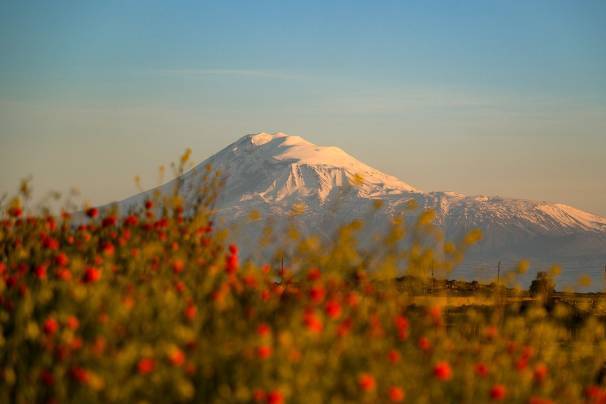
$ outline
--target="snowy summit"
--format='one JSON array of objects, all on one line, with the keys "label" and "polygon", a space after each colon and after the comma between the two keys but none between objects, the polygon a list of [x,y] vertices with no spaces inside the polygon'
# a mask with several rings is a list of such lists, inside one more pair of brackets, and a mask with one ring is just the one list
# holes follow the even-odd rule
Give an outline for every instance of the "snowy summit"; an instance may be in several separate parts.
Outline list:
[{"label": "snowy summit", "polygon": [[231,201],[262,200],[269,203],[284,202],[292,202],[301,198],[311,199],[320,204],[328,199],[334,191],[350,183],[359,175],[365,180],[359,191],[365,197],[375,197],[385,193],[402,193],[416,191],[413,187],[391,176],[385,174],[364,164],[337,147],[324,147],[313,144],[298,136],[291,136],[281,133],[270,134],[266,133],[260,133],[245,136],[205,162],[226,173],[227,181],[222,200]]}]

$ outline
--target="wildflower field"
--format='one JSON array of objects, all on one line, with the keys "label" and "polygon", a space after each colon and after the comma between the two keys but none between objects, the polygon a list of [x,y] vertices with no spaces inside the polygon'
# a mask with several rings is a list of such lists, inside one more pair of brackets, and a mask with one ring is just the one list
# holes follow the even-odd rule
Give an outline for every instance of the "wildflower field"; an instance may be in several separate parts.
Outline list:
[{"label": "wildflower field", "polygon": [[[88,208],[79,220],[69,214],[32,213],[24,208],[27,193],[3,204],[3,219],[0,225],[0,402],[27,403],[195,402],[212,403],[479,403],[495,401],[522,403],[605,403],[606,368],[605,317],[601,293],[589,298],[571,294],[528,293],[510,284],[482,286],[470,291],[442,287],[430,278],[431,270],[449,272],[481,235],[476,231],[459,241],[441,243],[427,211],[414,223],[396,220],[372,252],[358,246],[354,236],[364,228],[359,221],[343,226],[329,243],[291,231],[281,236],[291,248],[284,267],[278,259],[256,264],[242,259],[237,245],[228,245],[229,236],[213,224],[212,202],[203,202],[192,212],[184,211],[177,198],[147,200],[134,212],[120,214],[110,209]],[[413,240],[407,248],[400,247],[405,236]],[[526,270],[523,262],[510,275]],[[450,304],[464,294],[464,304]]]}]

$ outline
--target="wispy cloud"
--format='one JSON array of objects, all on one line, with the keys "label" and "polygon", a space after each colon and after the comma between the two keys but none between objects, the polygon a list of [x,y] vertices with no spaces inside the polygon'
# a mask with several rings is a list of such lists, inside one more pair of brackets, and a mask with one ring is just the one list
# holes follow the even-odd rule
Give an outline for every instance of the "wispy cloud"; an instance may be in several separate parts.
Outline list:
[{"label": "wispy cloud", "polygon": [[286,72],[273,70],[253,69],[226,69],[222,68],[210,69],[189,69],[159,69],[153,70],[153,73],[176,76],[187,77],[198,77],[221,76],[244,77],[278,79],[301,79],[303,76]]}]

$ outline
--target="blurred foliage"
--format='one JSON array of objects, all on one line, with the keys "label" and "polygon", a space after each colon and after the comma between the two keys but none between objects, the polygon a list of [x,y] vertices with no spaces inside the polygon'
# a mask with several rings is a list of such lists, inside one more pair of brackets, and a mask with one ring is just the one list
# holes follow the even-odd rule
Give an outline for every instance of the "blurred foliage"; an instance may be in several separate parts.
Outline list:
[{"label": "blurred foliage", "polygon": [[[276,403],[362,402],[473,403],[501,400],[524,403],[550,403],[605,402],[606,346],[603,296],[554,293],[547,274],[529,293],[497,284],[444,280],[468,249],[482,237],[474,230],[458,242],[443,240],[430,211],[420,214],[414,224],[398,216],[371,248],[361,248],[356,238],[365,228],[359,220],[341,227],[330,243],[299,233],[294,225],[284,234],[275,235],[269,227],[263,233],[262,247],[278,236],[284,243],[269,264],[241,262],[237,245],[226,245],[227,235],[213,226],[213,206],[221,183],[208,166],[200,185],[195,208],[184,206],[180,188],[167,198],[157,194],[133,212],[88,208],[85,213],[52,215],[43,209],[36,213],[26,210],[31,188],[26,180],[17,198],[2,200],[5,216],[0,225],[0,402],[26,403],[43,402],[135,402]],[[188,150],[173,169],[183,175],[190,155]],[[512,273],[524,273],[529,265],[523,262]],[[304,212],[305,207],[294,205],[293,217]],[[259,214],[251,211],[250,220],[260,220]],[[284,268],[279,258],[289,251]],[[536,297],[550,293],[550,300]],[[418,209],[412,202],[407,209]]]}]

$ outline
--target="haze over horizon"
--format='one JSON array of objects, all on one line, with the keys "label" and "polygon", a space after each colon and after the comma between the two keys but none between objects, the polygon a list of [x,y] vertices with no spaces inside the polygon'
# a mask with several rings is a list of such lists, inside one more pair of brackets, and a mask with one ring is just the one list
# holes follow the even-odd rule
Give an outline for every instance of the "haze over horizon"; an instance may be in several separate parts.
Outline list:
[{"label": "haze over horizon", "polygon": [[464,2],[385,2],[381,8],[369,3],[334,2],[329,5],[314,1],[303,4],[228,2],[208,4],[193,2],[139,4],[113,1],[94,4],[54,3],[8,3],[0,5],[0,160],[0,194],[15,192],[20,178],[32,174],[35,188],[64,190],[76,185],[92,203],[101,204],[136,194],[133,177],[140,174],[144,189],[156,185],[157,166],[177,159],[187,146],[193,149],[192,160],[200,162],[247,133],[278,131],[301,136],[318,145],[336,145],[365,163],[426,191],[454,191],[470,195],[485,194],[564,203],[606,217],[606,25],[606,2],[544,1],[528,3]]}]

